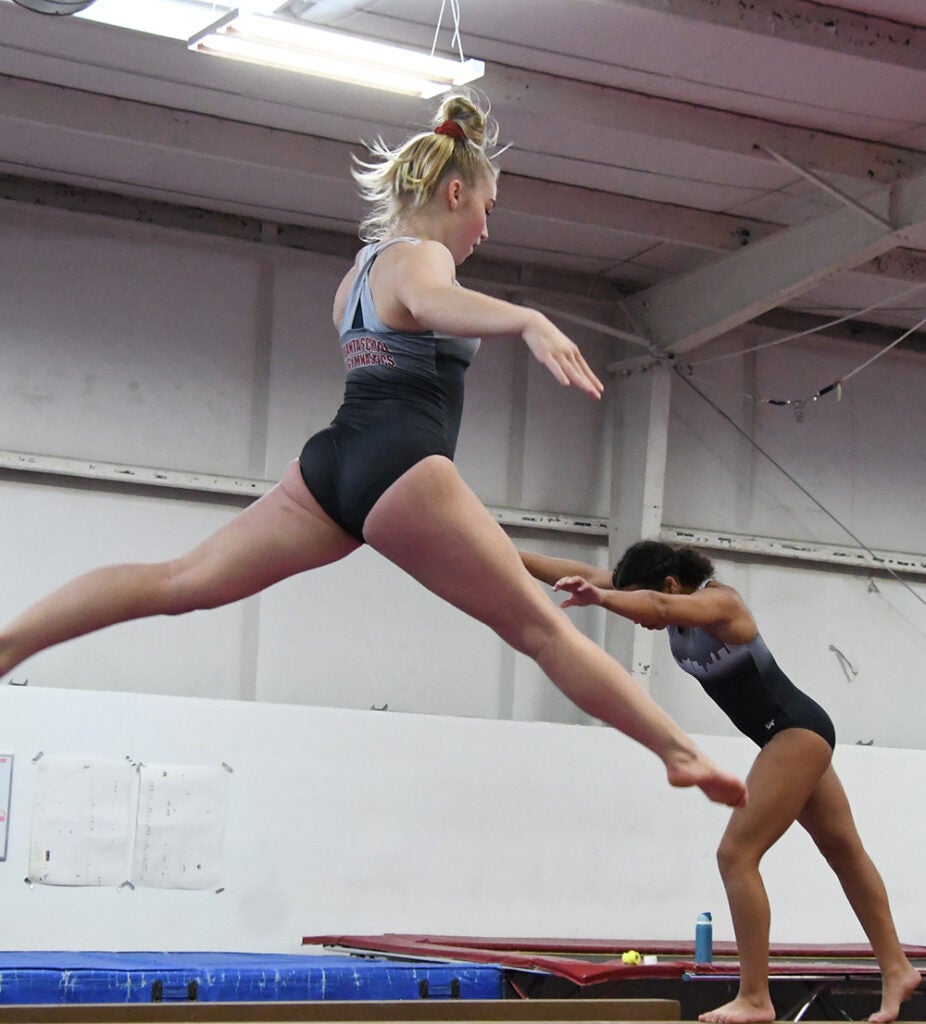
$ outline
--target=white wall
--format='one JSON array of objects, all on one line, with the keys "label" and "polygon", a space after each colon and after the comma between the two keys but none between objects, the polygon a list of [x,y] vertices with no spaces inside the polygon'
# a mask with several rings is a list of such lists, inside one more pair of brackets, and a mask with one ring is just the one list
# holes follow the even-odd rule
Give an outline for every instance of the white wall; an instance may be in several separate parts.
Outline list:
[{"label": "white wall", "polygon": [[[304,935],[397,932],[592,938],[690,939],[698,912],[712,910],[717,939],[733,938],[712,853],[729,813],[695,791],[670,789],[656,758],[611,730],[555,724],[511,722],[87,691],[5,687],[0,690],[0,751],[16,754],[8,860],[0,863],[4,949],[146,949],[296,952]],[[35,754],[49,755],[75,755],[231,767],[223,892],[26,886]],[[916,782],[926,767],[926,752],[838,747],[835,762],[850,795],[859,828],[888,885],[903,941],[926,942],[919,869],[926,827],[917,809]],[[835,879],[804,834],[795,828],[768,854],[764,871],[773,909],[772,940],[825,943],[864,941]],[[733,770],[744,771],[753,755],[752,745],[739,738],[703,737],[700,741],[711,756]],[[892,806],[888,825],[883,805],[889,792]]]}]

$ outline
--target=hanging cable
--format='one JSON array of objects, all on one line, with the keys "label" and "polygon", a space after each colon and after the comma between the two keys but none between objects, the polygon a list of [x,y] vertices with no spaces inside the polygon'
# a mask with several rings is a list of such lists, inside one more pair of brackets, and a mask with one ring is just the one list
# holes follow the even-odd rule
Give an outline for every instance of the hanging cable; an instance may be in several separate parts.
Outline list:
[{"label": "hanging cable", "polygon": [[926,323],[926,316],[915,325],[891,343],[864,362],[842,378],[843,383],[866,368],[878,359],[915,332]]},{"label": "hanging cable", "polygon": [[[836,391],[837,399],[841,399],[842,387],[846,382],[876,361],[926,324],[926,316],[893,341],[839,379],[830,383],[811,394],[796,398],[784,399],[761,398],[744,391],[738,391],[739,397],[745,397],[757,404],[766,404],[778,406],[793,406],[800,421],[807,407],[829,393]],[[714,385],[717,383],[690,376],[690,367],[704,365],[703,363],[688,364],[676,364],[679,372],[706,385]]]},{"label": "hanging cable", "polygon": [[867,313],[905,298],[925,288],[926,284],[921,283],[903,292],[899,295],[887,298],[860,310],[814,327],[747,348],[691,363],[692,366],[701,366],[745,355],[807,336],[858,318]]},{"label": "hanging cable", "polygon": [[[460,31],[460,0],[449,0],[451,13],[453,21],[453,32],[451,38],[451,47],[456,46],[461,62],[465,60]],[[436,28],[431,50],[431,56],[435,55],[440,30],[443,22],[444,14],[448,0],[442,0]]]},{"label": "hanging cable", "polygon": [[600,333],[620,339],[646,348],[650,355],[660,359],[664,357],[653,345],[651,341],[641,335],[612,327],[579,315],[574,314],[527,299],[523,304],[528,307],[544,313],[553,319],[560,318],[579,325],[588,327]]},{"label": "hanging cable", "polygon": [[[755,404],[765,404],[782,407],[787,406],[793,408],[798,422],[803,422],[807,407],[822,397],[834,391],[837,395],[837,401],[841,399],[843,378],[820,389],[811,395],[799,398],[787,399],[780,399],[760,398],[748,392],[741,390],[735,392],[738,397],[747,399]],[[693,376],[689,371],[689,366],[685,364],[676,364],[676,369],[678,373],[687,379],[709,386],[718,386],[716,382]]]},{"label": "hanging cable", "polygon": [[740,434],[748,443],[774,466],[842,530],[871,558],[878,568],[883,569],[907,590],[921,603],[926,605],[926,600],[904,580],[889,566],[879,563],[877,555],[859,537],[797,480],[772,456],[767,452],[741,427],[706,395],[687,377],[679,373],[680,378]]}]

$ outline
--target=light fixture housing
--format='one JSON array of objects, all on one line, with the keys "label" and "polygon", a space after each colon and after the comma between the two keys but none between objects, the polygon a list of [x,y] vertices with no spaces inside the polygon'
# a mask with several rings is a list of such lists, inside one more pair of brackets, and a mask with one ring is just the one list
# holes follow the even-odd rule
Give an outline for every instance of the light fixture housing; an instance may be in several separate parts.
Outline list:
[{"label": "light fixture housing", "polygon": [[37,13],[58,16],[75,14],[88,8],[95,0],[14,0],[15,3],[22,7]]},{"label": "light fixture housing", "polygon": [[482,77],[485,65],[481,60],[445,58],[332,30],[297,23],[293,19],[237,13],[232,17],[216,24],[189,42],[189,48],[194,51],[292,70],[298,72],[425,98],[429,98]]}]

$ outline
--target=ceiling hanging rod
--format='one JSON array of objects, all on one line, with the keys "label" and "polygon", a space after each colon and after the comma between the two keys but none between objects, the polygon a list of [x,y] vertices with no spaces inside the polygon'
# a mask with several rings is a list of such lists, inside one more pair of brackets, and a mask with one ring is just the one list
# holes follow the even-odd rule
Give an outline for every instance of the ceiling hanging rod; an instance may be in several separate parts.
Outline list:
[{"label": "ceiling hanging rod", "polygon": [[753,148],[764,152],[786,167],[792,170],[824,191],[836,198],[845,205],[859,213],[879,226],[892,232],[896,229],[891,223],[841,190],[832,185],[809,170],[794,162],[763,144],[756,143]]},{"label": "ceiling hanging rod", "polygon": [[662,355],[654,350],[650,340],[640,335],[619,329],[579,315],[574,314],[533,301],[525,301],[523,305],[544,313],[554,319],[559,318],[590,328],[596,331],[645,348],[653,355]]}]

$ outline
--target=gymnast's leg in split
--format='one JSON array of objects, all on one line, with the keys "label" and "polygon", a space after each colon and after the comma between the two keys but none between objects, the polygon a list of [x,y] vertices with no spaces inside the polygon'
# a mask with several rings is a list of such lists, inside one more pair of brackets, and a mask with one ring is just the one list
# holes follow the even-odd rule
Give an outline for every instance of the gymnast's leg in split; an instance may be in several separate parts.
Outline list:
[{"label": "gymnast's leg in split", "polygon": [[671,785],[700,787],[711,799],[735,806],[746,801],[742,782],[713,765],[666,712],[661,709],[606,652],[580,632],[528,574],[512,542],[460,476],[452,461],[441,456],[431,456],[418,463],[383,493],[365,520],[365,541],[443,599],[487,625],[515,649],[532,657],[558,688],[579,707],[646,746],[663,761]]},{"label": "gymnast's leg in split", "polygon": [[46,648],[117,623],[155,615],[175,615],[199,609],[214,608],[248,597],[287,577],[343,558],[361,545],[324,512],[304,485],[297,462],[293,462],[275,487],[186,554],[164,562],[111,565],[95,569],[70,581],[25,611],[0,631],[0,675],[5,674],[26,658]]}]

